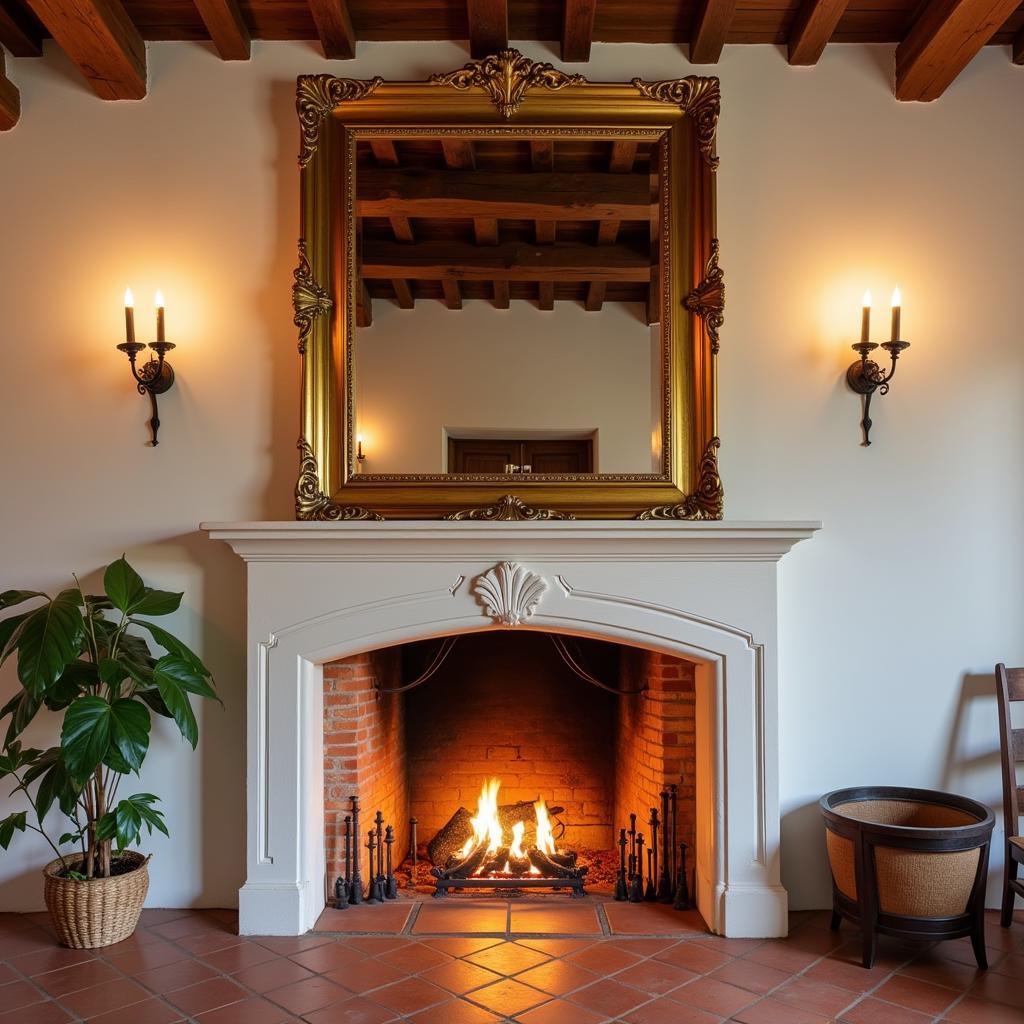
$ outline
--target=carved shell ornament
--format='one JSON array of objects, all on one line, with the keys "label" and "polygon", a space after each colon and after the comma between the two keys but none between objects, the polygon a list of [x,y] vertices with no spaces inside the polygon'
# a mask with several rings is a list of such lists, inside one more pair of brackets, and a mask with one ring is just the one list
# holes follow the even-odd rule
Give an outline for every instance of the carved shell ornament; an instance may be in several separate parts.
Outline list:
[{"label": "carved shell ornament", "polygon": [[504,626],[517,626],[532,616],[549,586],[544,578],[517,563],[503,562],[476,578],[471,591],[482,601],[488,614]]},{"label": "carved shell ornament", "polygon": [[585,84],[586,78],[578,74],[569,75],[555,68],[549,63],[535,62],[514,49],[504,49],[493,55],[468,63],[462,68],[452,72],[432,75],[429,80],[431,84],[447,85],[463,91],[477,86],[485,91],[504,118],[509,119],[518,109],[530,88],[541,87],[551,90],[559,90],[570,85]]},{"label": "carved shell ornament", "polygon": [[724,323],[725,289],[723,272],[719,264],[720,245],[718,238],[712,238],[711,243],[711,252],[705,267],[704,276],[699,285],[684,298],[684,308],[700,317],[704,322],[710,343],[712,353],[717,355],[720,347],[719,332]]},{"label": "carved shell ornament", "polygon": [[315,280],[307,254],[306,241],[301,237],[298,242],[299,263],[293,275],[294,281],[292,290],[294,315],[293,322],[299,330],[298,341],[298,349],[301,354],[305,352],[307,338],[311,332],[314,320],[331,309],[334,304],[326,289]]}]

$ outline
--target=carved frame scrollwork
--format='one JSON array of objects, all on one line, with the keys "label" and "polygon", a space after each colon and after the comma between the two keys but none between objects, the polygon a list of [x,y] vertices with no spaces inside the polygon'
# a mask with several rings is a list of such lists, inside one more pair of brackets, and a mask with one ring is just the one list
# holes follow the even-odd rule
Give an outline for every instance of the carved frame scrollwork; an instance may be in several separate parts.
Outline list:
[{"label": "carved frame scrollwork", "polygon": [[[298,78],[296,105],[300,129],[301,239],[293,286],[294,317],[302,361],[302,425],[295,515],[301,519],[445,518],[455,520],[537,521],[578,518],[722,518],[722,485],[717,470],[716,364],[725,300],[715,227],[716,135],[721,102],[718,79],[698,77],[653,82],[593,83],[508,49],[420,83],[346,79],[318,73]],[[356,459],[352,345],[355,329],[355,141],[381,135],[402,137],[647,139],[661,142],[661,248],[663,394],[661,470],[646,474],[489,476],[363,473]]]}]

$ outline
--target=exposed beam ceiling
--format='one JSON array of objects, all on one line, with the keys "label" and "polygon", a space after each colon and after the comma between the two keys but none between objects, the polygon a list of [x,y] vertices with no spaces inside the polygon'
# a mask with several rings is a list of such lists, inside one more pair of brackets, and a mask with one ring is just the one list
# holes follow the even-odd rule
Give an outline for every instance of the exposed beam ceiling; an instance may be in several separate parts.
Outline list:
[{"label": "exposed beam ceiling", "polygon": [[236,0],[193,0],[200,15],[221,58],[225,60],[247,60],[250,56],[250,33],[242,16]]},{"label": "exposed beam ceiling", "polygon": [[5,69],[5,52],[0,48],[0,131],[5,131],[14,127],[20,116],[20,95],[18,90],[6,76]]},{"label": "exposed beam ceiling", "polygon": [[1012,44],[1012,59],[1015,64],[1024,65],[1024,28],[1022,28],[1015,37]]},{"label": "exposed beam ceiling", "polygon": [[702,0],[694,25],[690,43],[689,57],[692,64],[716,64],[719,59],[736,10],[737,0]]},{"label": "exposed beam ceiling", "polygon": [[42,51],[41,43],[42,35],[39,24],[18,6],[0,4],[0,46],[5,47],[14,57],[33,57],[40,56]]},{"label": "exposed beam ceiling", "polygon": [[356,39],[346,0],[308,0],[310,11],[312,15],[325,57],[332,59],[351,59],[355,57]]},{"label": "exposed beam ceiling", "polygon": [[896,95],[898,99],[927,101],[937,99],[988,41],[1004,24],[1019,5],[1019,0],[931,0],[896,51]]},{"label": "exposed beam ceiling", "polygon": [[78,67],[96,94],[104,99],[141,99],[147,94],[145,43],[119,0],[29,0],[31,7],[56,41]]},{"label": "exposed beam ceiling", "polygon": [[564,12],[561,51],[562,60],[569,62],[585,62],[590,59],[597,0],[564,0]]},{"label": "exposed beam ceiling", "polygon": [[833,34],[850,0],[803,0],[790,32],[788,44],[788,60],[790,64],[807,66],[816,64]]},{"label": "exposed beam ceiling", "polygon": [[475,58],[483,57],[508,47],[509,40],[508,17],[508,0],[466,0],[466,5],[469,29],[471,55]]}]

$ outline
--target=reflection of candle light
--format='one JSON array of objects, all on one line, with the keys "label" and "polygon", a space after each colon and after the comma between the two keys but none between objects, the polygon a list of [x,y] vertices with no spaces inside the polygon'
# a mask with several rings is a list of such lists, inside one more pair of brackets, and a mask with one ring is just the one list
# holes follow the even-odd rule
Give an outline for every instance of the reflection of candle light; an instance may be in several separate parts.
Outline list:
[{"label": "reflection of candle light", "polygon": [[157,290],[154,301],[156,306],[157,326],[157,342],[165,342],[165,301],[161,291]]},{"label": "reflection of candle light", "polygon": [[356,434],[357,448],[356,459],[362,461],[365,457],[363,451],[363,438],[362,434]]},{"label": "reflection of candle light", "polygon": [[893,291],[891,301],[891,340],[895,342],[900,340],[901,315],[901,294],[897,285]]},{"label": "reflection of candle light", "polygon": [[863,307],[862,312],[862,322],[861,343],[869,342],[871,306],[872,302],[870,291],[865,291],[862,302]]},{"label": "reflection of candle light", "polygon": [[133,294],[130,288],[126,288],[124,295],[125,316],[126,330],[126,342],[131,343],[135,343],[134,306],[134,299]]}]

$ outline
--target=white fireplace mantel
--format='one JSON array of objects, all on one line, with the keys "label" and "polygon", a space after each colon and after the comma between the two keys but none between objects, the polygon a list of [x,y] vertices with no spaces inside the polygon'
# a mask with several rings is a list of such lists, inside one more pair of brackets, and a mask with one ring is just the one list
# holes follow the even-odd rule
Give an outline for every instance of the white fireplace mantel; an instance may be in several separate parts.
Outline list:
[{"label": "white fireplace mantel", "polygon": [[[322,665],[363,651],[441,635],[501,628],[546,630],[597,637],[680,655],[696,663],[697,803],[696,898],[712,930],[730,936],[782,936],[787,928],[787,900],[779,875],[777,612],[777,562],[792,546],[821,528],[817,522],[413,522],[362,523],[255,522],[202,524],[212,539],[226,541],[247,563],[247,880],[239,895],[242,934],[299,934],[312,927],[325,904]],[[522,578],[541,580],[528,607],[517,610],[518,625],[507,627],[481,594],[480,579],[505,561],[525,568]]]}]

